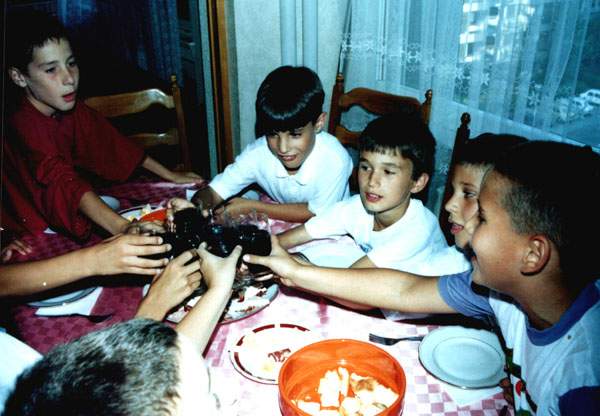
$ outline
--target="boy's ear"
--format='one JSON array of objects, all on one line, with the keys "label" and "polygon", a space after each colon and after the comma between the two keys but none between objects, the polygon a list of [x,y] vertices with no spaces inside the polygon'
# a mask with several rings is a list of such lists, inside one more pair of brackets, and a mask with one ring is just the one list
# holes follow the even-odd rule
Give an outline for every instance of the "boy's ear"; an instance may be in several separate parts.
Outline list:
[{"label": "boy's ear", "polygon": [[327,114],[326,112],[322,112],[319,116],[315,124],[315,132],[317,133],[321,132],[324,127],[327,120],[326,121]]},{"label": "boy's ear", "polygon": [[551,256],[552,246],[550,241],[545,235],[534,235],[529,238],[524,255],[520,271],[524,275],[533,275],[538,273],[546,266],[549,261]]},{"label": "boy's ear", "polygon": [[8,69],[8,73],[13,82],[18,86],[22,88],[26,88],[27,84],[25,77],[19,69],[15,67],[11,67]]},{"label": "boy's ear", "polygon": [[414,194],[418,193],[424,189],[428,183],[429,179],[429,175],[426,173],[422,173],[419,177],[414,183],[410,191],[410,192]]}]

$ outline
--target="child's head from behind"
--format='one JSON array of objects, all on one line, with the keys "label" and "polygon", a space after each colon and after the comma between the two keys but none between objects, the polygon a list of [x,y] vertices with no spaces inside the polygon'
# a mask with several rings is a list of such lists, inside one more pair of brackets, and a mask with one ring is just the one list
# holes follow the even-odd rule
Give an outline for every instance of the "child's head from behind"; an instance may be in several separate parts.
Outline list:
[{"label": "child's head from behind", "polygon": [[258,90],[256,101],[256,137],[265,135],[271,152],[276,156],[290,173],[297,171],[312,150],[316,135],[323,127],[325,120],[325,115],[322,110],[324,98],[324,93],[322,85],[317,74],[309,68],[303,67],[282,66],[269,73]]},{"label": "child's head from behind", "polygon": [[79,71],[64,27],[56,18],[39,12],[19,12],[7,17],[7,56],[6,63],[8,74],[14,83],[24,91],[25,95],[36,108],[46,115],[50,115],[57,111],[67,111],[73,108],[79,80]]},{"label": "child's head from behind", "polygon": [[466,223],[478,212],[478,198],[481,185],[484,175],[493,165],[500,155],[513,146],[528,141],[525,138],[513,135],[484,133],[468,141],[456,151],[455,163],[451,170],[451,184],[452,194],[443,208],[449,213],[450,230],[454,237],[457,247],[463,247],[470,241],[470,234],[465,227]]},{"label": "child's head from behind", "polygon": [[209,375],[205,370],[203,359],[191,341],[180,335],[173,329],[159,322],[148,320],[134,319],[89,334],[52,350],[18,378],[14,391],[6,402],[6,414],[34,415],[53,414],[88,414],[92,408],[95,414],[126,414],[130,415],[153,414],[196,414],[199,406],[208,414],[214,414],[209,411],[214,404],[210,391]]},{"label": "child's head from behind", "polygon": [[400,114],[396,113],[382,116],[370,122],[361,134],[359,141],[360,158],[359,162],[358,179],[361,197],[363,204],[367,210],[376,213],[386,212],[395,209],[403,213],[408,205],[411,195],[417,194],[425,189],[433,170],[435,147],[435,140],[428,127],[417,114]]},{"label": "child's head from behind", "polygon": [[600,208],[596,192],[600,185],[600,157],[589,149],[556,142],[529,142],[512,148],[496,162],[494,169],[485,176],[480,197],[480,222],[475,231],[471,242],[476,258],[473,279],[477,282],[504,291],[539,276],[559,276],[561,285],[576,293],[589,282],[597,278],[600,269],[597,257],[597,246],[589,241],[600,233],[600,222],[598,215]]}]

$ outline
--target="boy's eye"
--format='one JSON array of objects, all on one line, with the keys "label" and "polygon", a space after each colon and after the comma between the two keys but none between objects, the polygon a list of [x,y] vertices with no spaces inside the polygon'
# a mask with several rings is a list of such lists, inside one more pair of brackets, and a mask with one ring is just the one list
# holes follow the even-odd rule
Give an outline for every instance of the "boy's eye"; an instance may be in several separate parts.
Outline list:
[{"label": "boy's eye", "polygon": [[45,71],[45,72],[50,74],[51,73],[55,72],[55,69],[57,68],[53,67],[49,67],[51,68],[47,68]]},{"label": "boy's eye", "polygon": [[76,67],[77,65],[77,61],[73,60],[74,61],[71,61],[67,64],[71,67]]},{"label": "boy's eye", "polygon": [[384,170],[384,173],[387,175],[395,175],[396,173],[396,172],[389,170]]},{"label": "boy's eye", "polygon": [[358,165],[359,169],[365,171],[369,169],[369,166],[366,164],[362,163]]},{"label": "boy's eye", "polygon": [[465,198],[469,199],[478,197],[476,192],[468,191],[464,191]]}]

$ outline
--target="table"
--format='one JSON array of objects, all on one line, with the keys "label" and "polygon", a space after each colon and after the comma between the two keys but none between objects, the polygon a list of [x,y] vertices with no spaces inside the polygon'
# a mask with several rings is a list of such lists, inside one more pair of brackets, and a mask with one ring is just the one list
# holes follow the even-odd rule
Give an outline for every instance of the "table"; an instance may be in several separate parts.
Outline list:
[{"label": "table", "polygon": [[[372,314],[351,311],[322,298],[289,288],[280,287],[279,293],[270,305],[258,313],[241,320],[218,326],[204,355],[215,378],[227,385],[228,397],[221,396],[221,401],[238,400],[235,404],[238,416],[255,415],[279,415],[277,386],[257,383],[244,377],[235,370],[230,362],[228,350],[240,337],[253,328],[271,323],[294,323],[310,329],[323,338],[350,338],[364,341],[368,340],[368,332],[375,331],[382,334],[407,335],[425,335],[438,326],[391,322]],[[132,317],[142,296],[141,282],[124,282],[114,278],[103,278],[105,282],[120,282],[116,285],[105,286],[93,310],[93,314],[114,313],[111,318],[96,325],[84,317],[35,317],[35,309],[22,305],[14,308],[13,320],[16,325],[16,335],[34,348],[43,353],[55,345],[69,341],[91,331],[103,328]],[[506,403],[500,393],[467,407],[458,407],[442,389],[440,382],[425,371],[418,360],[418,342],[401,342],[391,346],[380,346],[394,356],[404,368],[407,378],[407,389],[403,415],[442,415],[447,416],[470,415],[477,416],[496,415]],[[150,202],[163,202],[165,198],[185,195],[185,187],[161,183],[124,184],[114,193],[106,193],[118,197],[124,209],[133,201],[140,202],[143,195]],[[61,235],[43,235],[26,238],[37,249],[28,261],[59,254],[77,248],[77,244]],[[273,230],[281,229],[282,224],[274,224]]]}]

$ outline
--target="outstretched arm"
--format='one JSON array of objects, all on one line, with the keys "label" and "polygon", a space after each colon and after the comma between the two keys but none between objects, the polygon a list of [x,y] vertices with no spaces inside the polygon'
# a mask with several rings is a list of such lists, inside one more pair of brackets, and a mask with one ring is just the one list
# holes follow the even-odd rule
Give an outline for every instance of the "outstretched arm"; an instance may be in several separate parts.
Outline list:
[{"label": "outstretched arm", "polygon": [[241,253],[241,247],[237,246],[227,258],[221,258],[210,253],[205,249],[207,244],[203,243],[198,250],[200,257],[200,266],[203,277],[208,287],[208,291],[204,294],[193,308],[177,326],[177,331],[185,335],[192,340],[199,350],[203,352],[210,338],[215,327],[219,321],[231,296],[237,261]]},{"label": "outstretched arm", "polygon": [[93,246],[74,251],[60,256],[44,260],[0,266],[0,297],[28,295],[64,285],[84,277],[95,275],[109,275],[125,273],[130,273],[146,275],[156,275],[165,265],[167,260],[153,260],[140,257],[169,251],[169,246],[162,243],[162,239],[158,237],[126,235],[112,237]]},{"label": "outstretched arm", "polygon": [[273,204],[251,199],[237,197],[230,200],[220,209],[215,212],[219,215],[226,213],[234,217],[238,215],[247,214],[253,211],[261,212],[267,214],[269,218],[290,222],[299,223],[304,222],[315,215],[308,209],[308,203],[291,203]]},{"label": "outstretched arm", "polygon": [[291,248],[304,243],[308,241],[313,240],[306,230],[306,228],[303,224],[299,226],[294,228],[286,231],[278,236],[278,242],[281,247],[287,250]]},{"label": "outstretched arm", "polygon": [[175,172],[168,169],[157,161],[149,156],[146,156],[142,163],[142,167],[152,172],[158,176],[168,181],[176,183],[195,183],[200,184],[206,181],[199,175],[193,172]]},{"label": "outstretched arm", "polygon": [[281,282],[288,286],[296,287],[328,297],[347,301],[358,304],[407,312],[418,313],[451,313],[455,312],[442,298],[438,290],[438,277],[425,277],[389,269],[352,269],[324,268],[313,266],[303,265],[294,260],[278,243],[277,237],[272,236],[272,251],[270,256],[266,257],[257,256],[248,254],[244,256],[244,261],[265,266],[281,277]]}]

